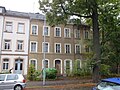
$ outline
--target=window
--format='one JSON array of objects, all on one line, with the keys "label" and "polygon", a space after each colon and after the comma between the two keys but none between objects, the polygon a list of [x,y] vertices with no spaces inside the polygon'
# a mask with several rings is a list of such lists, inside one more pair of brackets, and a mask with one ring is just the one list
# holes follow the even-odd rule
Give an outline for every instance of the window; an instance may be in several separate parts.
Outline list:
[{"label": "window", "polygon": [[85,46],[85,52],[89,52],[90,50],[89,46]]},{"label": "window", "polygon": [[34,66],[37,71],[37,61],[35,60],[30,60],[30,64]]},{"label": "window", "polygon": [[18,32],[20,33],[24,33],[24,23],[18,23]]},{"label": "window", "polygon": [[6,22],[6,30],[4,31],[8,32],[12,32],[12,27],[13,23],[11,22]]},{"label": "window", "polygon": [[43,27],[43,35],[48,36],[50,36],[50,27],[46,26],[47,27]]},{"label": "window", "polygon": [[75,53],[79,53],[77,54],[81,53],[80,49],[81,51],[81,48],[79,44],[76,44],[75,47]]},{"label": "window", "polygon": [[43,69],[45,64],[45,68],[49,68],[49,60],[45,59],[44,61],[43,59],[43,65],[42,63]]},{"label": "window", "polygon": [[31,50],[29,51],[33,52],[37,52],[37,42],[32,42],[30,43],[31,45],[30,44],[31,48],[30,47]]},{"label": "window", "polygon": [[59,43],[55,43],[55,53],[61,53],[61,44]]},{"label": "window", "polygon": [[5,40],[4,43],[4,49],[6,50],[10,50],[11,40]]},{"label": "window", "polygon": [[89,33],[86,29],[84,32],[84,39],[89,39]]},{"label": "window", "polygon": [[81,60],[77,59],[76,62],[77,70],[80,70],[81,68]]},{"label": "window", "polygon": [[1,73],[0,77],[0,81],[4,81],[6,76],[7,75],[2,75]]},{"label": "window", "polygon": [[70,29],[69,28],[65,28],[64,31],[64,37],[70,38],[71,37],[70,34],[71,36]]},{"label": "window", "polygon": [[80,30],[79,29],[75,29],[75,38],[80,38]]},{"label": "window", "polygon": [[18,40],[17,43],[17,50],[21,50],[19,51],[23,50],[23,41],[22,40]]},{"label": "window", "polygon": [[8,70],[9,64],[9,59],[4,59],[3,62],[3,68],[2,69],[4,70]]},{"label": "window", "polygon": [[49,52],[49,43],[46,42],[42,44],[42,51],[45,52]]},{"label": "window", "polygon": [[7,82],[9,80],[17,80],[18,79],[18,75],[7,75],[7,80],[6,78]]},{"label": "window", "polygon": [[68,59],[66,62],[66,73],[69,74],[70,72],[70,61]]},{"label": "window", "polygon": [[38,25],[32,25],[32,33],[31,31],[32,35],[38,35]]},{"label": "window", "polygon": [[61,37],[61,28],[59,27],[55,27],[54,31],[55,29],[55,35],[53,36],[57,37]]},{"label": "window", "polygon": [[71,45],[69,44],[65,44],[65,53],[71,53]]}]

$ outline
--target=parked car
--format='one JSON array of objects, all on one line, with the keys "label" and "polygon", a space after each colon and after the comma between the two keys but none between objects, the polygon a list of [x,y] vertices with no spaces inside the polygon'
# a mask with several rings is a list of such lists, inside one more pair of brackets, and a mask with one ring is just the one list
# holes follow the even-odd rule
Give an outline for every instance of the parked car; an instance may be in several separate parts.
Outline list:
[{"label": "parked car", "polygon": [[109,78],[105,79],[103,79],[97,84],[98,85],[91,90],[120,90],[120,78]]},{"label": "parked car", "polygon": [[25,80],[22,74],[0,74],[0,90],[11,90],[9,89],[16,90],[23,90],[23,87],[24,89],[26,85]]}]

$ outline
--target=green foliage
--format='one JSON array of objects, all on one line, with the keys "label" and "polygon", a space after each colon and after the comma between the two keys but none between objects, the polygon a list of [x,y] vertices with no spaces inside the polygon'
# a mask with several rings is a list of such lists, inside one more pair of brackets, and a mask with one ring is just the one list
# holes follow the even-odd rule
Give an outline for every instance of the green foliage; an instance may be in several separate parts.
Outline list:
[{"label": "green foliage", "polygon": [[47,80],[48,79],[55,79],[57,75],[57,70],[54,68],[46,68],[45,71]]},{"label": "green foliage", "polygon": [[100,69],[100,73],[102,76],[106,76],[110,75],[110,66],[109,65],[101,64]]},{"label": "green foliage", "polygon": [[91,75],[91,70],[92,72],[91,67],[91,66],[88,61],[87,61],[83,63],[82,62],[82,67],[81,68],[77,65],[80,65],[78,61],[76,60],[74,64],[73,71],[72,72],[73,76],[87,76]]},{"label": "green foliage", "polygon": [[35,70],[35,67],[32,65],[30,65],[28,69],[27,79],[31,81],[36,80],[34,81],[39,80],[40,80],[40,73],[41,75],[40,71]]}]

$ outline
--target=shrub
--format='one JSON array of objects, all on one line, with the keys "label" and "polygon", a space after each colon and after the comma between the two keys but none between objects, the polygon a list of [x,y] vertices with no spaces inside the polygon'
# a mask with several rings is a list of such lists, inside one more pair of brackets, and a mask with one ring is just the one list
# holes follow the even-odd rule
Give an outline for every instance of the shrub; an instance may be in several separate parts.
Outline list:
[{"label": "shrub", "polygon": [[45,70],[46,74],[46,78],[49,79],[55,79],[57,75],[57,70],[54,68],[46,68]]},{"label": "shrub", "polygon": [[27,79],[31,81],[36,80],[34,81],[39,80],[40,80],[40,73],[41,75],[40,71],[36,71],[34,66],[32,65],[30,65],[28,69]]}]

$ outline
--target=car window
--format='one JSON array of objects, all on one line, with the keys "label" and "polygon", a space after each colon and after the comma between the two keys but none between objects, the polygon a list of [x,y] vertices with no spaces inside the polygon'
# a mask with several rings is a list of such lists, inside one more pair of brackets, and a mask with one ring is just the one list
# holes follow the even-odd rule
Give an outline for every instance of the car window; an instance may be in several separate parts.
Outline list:
[{"label": "car window", "polygon": [[5,80],[5,76],[7,75],[0,75],[0,81],[4,81]]},{"label": "car window", "polygon": [[7,75],[7,80],[6,78],[7,82],[9,80],[17,80],[18,79],[18,75]]}]

